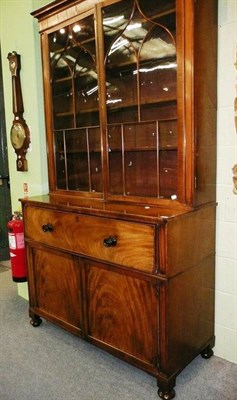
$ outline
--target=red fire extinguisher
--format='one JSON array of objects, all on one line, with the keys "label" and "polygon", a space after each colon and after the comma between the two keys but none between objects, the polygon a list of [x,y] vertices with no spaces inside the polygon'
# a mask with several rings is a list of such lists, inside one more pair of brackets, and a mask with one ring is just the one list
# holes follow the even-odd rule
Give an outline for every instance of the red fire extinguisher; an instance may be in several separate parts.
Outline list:
[{"label": "red fire extinguisher", "polygon": [[26,282],[27,280],[26,260],[25,255],[24,232],[23,226],[23,222],[22,218],[21,213],[14,213],[11,220],[7,223],[8,231],[9,246],[10,254],[11,266],[12,274],[12,278],[14,282]]}]

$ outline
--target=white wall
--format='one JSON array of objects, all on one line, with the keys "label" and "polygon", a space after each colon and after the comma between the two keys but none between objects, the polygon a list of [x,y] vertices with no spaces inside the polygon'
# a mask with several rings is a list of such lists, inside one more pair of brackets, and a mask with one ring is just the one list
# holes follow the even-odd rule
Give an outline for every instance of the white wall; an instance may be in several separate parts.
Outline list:
[{"label": "white wall", "polygon": [[[44,116],[41,61],[38,29],[37,22],[30,14],[36,7],[44,5],[49,1],[46,0],[0,0],[0,37],[1,43],[2,65],[7,137],[8,149],[8,156],[10,180],[12,210],[16,211],[22,208],[19,199],[25,197],[24,188],[24,184],[28,184],[28,192],[29,196],[43,194],[48,192],[48,182]],[[7,58],[8,52],[16,51],[21,57],[21,79],[24,108],[24,117],[30,129],[31,135],[31,147],[27,154],[28,166],[28,172],[22,172],[16,171],[16,155],[10,143],[10,130],[14,116],[12,110],[12,94],[11,75]],[[28,297],[27,283],[22,283],[18,285],[18,293],[24,297]]]},{"label": "white wall", "polygon": [[[35,4],[46,3],[46,0],[25,0],[17,1],[17,8],[15,0],[0,0],[0,31],[3,79],[5,106],[7,138],[8,148],[8,155],[11,185],[11,192],[12,210],[14,211],[20,208],[19,198],[24,197],[24,183],[28,184],[29,192],[29,196],[36,195],[48,192],[48,184],[45,133],[43,105],[42,75],[40,49],[37,22],[30,14],[35,8]],[[26,157],[28,161],[28,172],[22,172],[16,171],[16,155],[10,143],[10,130],[14,116],[12,110],[12,94],[11,75],[7,58],[8,52],[16,51],[21,57],[21,79],[24,108],[24,117],[30,129],[31,135],[31,145]]]},{"label": "white wall", "polygon": [[233,194],[232,168],[237,162],[237,133],[235,129],[234,118],[234,100],[237,95],[237,64],[235,67],[237,52],[237,4],[236,0],[219,0],[219,25],[218,56],[218,137],[217,160],[217,199],[218,203],[217,220],[216,249],[216,343],[214,351],[216,355],[231,361],[237,363],[237,195]]}]

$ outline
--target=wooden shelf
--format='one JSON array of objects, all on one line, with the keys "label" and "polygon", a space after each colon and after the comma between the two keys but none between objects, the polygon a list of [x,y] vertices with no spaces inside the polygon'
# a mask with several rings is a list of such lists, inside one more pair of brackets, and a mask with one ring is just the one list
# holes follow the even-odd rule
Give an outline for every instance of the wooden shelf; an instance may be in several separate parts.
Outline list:
[{"label": "wooden shelf", "polygon": [[[157,147],[138,147],[136,148],[127,148],[123,150],[119,148],[109,148],[108,153],[109,151],[109,154],[116,152],[125,152],[123,153],[130,152],[144,152],[157,151]],[[159,151],[177,150],[177,147],[169,146],[165,147],[159,147],[158,150]]]},{"label": "wooden shelf", "polygon": [[[177,98],[175,97],[169,97],[171,98],[161,99],[150,99],[144,103],[140,103],[140,107],[147,107],[151,105],[159,105],[173,102],[177,102]],[[65,112],[55,113],[54,116],[58,118],[69,116],[73,117],[79,115],[90,113],[92,113],[99,112],[99,108],[88,108],[80,112],[76,112],[75,115],[72,111],[70,112]],[[108,111],[112,111],[126,109],[137,107],[138,107],[138,105],[133,103],[129,104],[127,103],[126,105],[108,106],[107,104]]]}]

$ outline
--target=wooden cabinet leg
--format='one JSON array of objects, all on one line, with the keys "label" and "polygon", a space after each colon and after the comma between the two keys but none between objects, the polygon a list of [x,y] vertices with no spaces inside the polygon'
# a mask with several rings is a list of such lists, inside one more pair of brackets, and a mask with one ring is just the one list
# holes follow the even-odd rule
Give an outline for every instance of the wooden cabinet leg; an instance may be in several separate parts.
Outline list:
[{"label": "wooden cabinet leg", "polygon": [[175,396],[175,391],[176,390],[172,389],[168,391],[164,391],[160,389],[158,391],[158,396],[162,399],[166,400],[170,400],[174,398]]},{"label": "wooden cabinet leg", "polygon": [[37,327],[40,326],[41,322],[42,324],[42,319],[37,315],[32,315],[32,317],[30,321],[30,323],[33,327]]},{"label": "wooden cabinet leg", "polygon": [[170,379],[164,379],[163,377],[157,379],[157,383],[159,388],[158,391],[158,395],[161,399],[166,400],[170,400],[174,398],[175,396],[175,392],[174,388],[175,386],[176,380],[174,377]]},{"label": "wooden cabinet leg", "polygon": [[202,358],[207,359],[209,359],[214,354],[211,346],[209,345],[200,353],[202,357]]}]

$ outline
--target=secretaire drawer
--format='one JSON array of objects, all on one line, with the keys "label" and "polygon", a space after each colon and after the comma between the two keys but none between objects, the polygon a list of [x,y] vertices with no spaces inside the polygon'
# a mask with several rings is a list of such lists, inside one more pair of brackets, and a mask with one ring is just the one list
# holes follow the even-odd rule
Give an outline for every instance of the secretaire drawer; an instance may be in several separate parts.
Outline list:
[{"label": "secretaire drawer", "polygon": [[25,208],[24,218],[25,228],[25,237],[31,240],[75,253],[133,268],[150,272],[154,270],[154,258],[155,247],[154,243],[155,231],[154,226],[134,222],[120,221],[112,219],[64,212],[29,206]]}]

